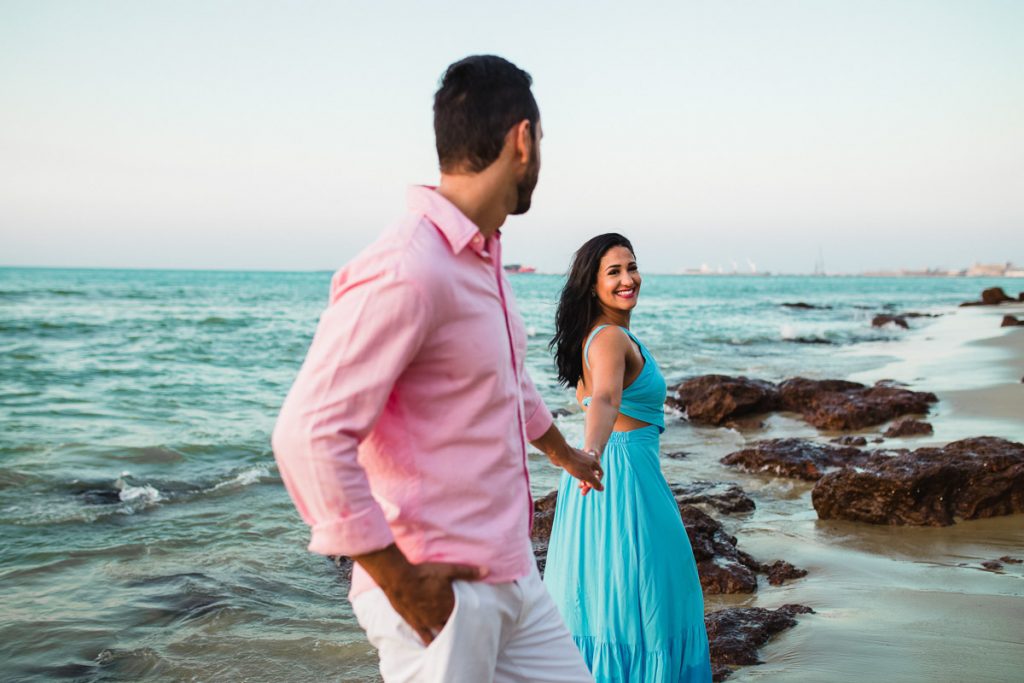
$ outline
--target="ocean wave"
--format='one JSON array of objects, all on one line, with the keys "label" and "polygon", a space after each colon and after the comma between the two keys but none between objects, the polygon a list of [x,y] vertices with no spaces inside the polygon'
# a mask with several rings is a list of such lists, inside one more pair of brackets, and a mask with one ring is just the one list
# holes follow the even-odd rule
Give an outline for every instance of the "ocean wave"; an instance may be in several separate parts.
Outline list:
[{"label": "ocean wave", "polygon": [[263,479],[270,476],[270,469],[266,466],[254,466],[239,472],[234,478],[218,483],[209,490],[214,491],[229,487],[245,487],[259,482]]},{"label": "ocean wave", "polygon": [[133,510],[139,506],[148,506],[154,504],[163,500],[163,496],[158,489],[151,485],[147,484],[133,486],[129,484],[123,479],[119,478],[115,485],[119,491],[118,497],[121,502],[129,505]]},{"label": "ocean wave", "polygon": [[[6,490],[0,510],[3,522],[24,525],[68,523],[91,523],[116,515],[133,515],[165,505],[186,504],[209,497],[234,496],[250,486],[273,482],[273,465],[252,465],[233,469],[222,475],[195,481],[187,481],[136,476],[126,470],[113,479],[83,480],[76,479],[59,481],[9,470],[0,470],[0,491]],[[16,501],[11,496],[12,490],[19,492]],[[5,505],[10,499],[17,505]]]}]

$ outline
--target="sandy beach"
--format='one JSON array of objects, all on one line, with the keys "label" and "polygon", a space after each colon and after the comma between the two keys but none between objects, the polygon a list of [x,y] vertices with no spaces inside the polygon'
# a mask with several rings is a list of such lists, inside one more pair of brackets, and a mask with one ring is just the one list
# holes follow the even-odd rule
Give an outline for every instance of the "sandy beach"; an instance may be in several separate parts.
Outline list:
[{"label": "sandy beach", "polygon": [[[992,572],[981,564],[1007,555],[1024,559],[1024,514],[958,523],[949,527],[911,527],[819,520],[811,502],[811,482],[739,473],[718,463],[719,458],[749,442],[780,436],[796,436],[824,441],[831,437],[790,416],[775,414],[766,420],[764,429],[741,431],[678,425],[665,434],[663,451],[682,450],[690,454],[684,461],[663,461],[669,482],[702,479],[739,482],[756,501],[757,509],[745,516],[718,516],[739,541],[739,547],[763,562],[781,558],[809,571],[806,577],[772,588],[761,577],[758,592],[752,595],[705,596],[707,611],[734,606],[777,607],[790,602],[808,605],[817,613],[802,616],[797,626],[779,635],[759,652],[765,664],[739,668],[729,680],[860,682],[866,677],[888,682],[935,681],[1020,681],[1024,664],[1024,564],[1007,564]],[[939,399],[928,418],[936,432],[925,438],[886,439],[885,446],[917,448],[985,434],[1024,441],[1024,329],[999,327],[1002,315],[1024,313],[1024,305],[954,309],[925,328],[911,331],[902,343],[864,344],[845,353],[890,356],[889,362],[848,378],[865,383],[890,378],[936,394]],[[879,429],[860,432],[869,438],[880,434]]]}]

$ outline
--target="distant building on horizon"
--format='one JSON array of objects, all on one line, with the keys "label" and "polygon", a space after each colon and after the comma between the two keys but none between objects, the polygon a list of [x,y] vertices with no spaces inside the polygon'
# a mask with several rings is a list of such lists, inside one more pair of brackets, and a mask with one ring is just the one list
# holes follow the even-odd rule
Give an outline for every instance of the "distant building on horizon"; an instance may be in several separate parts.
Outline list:
[{"label": "distant building on horizon", "polygon": [[966,277],[1024,277],[1024,268],[1015,266],[1010,261],[1003,264],[985,264],[973,263],[965,272]]}]

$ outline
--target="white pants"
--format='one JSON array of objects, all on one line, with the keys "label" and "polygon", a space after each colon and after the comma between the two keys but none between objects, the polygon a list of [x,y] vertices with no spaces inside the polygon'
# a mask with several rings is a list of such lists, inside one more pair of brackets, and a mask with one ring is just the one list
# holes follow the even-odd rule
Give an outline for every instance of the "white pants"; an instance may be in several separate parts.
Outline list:
[{"label": "white pants", "polygon": [[354,613],[372,645],[378,649],[381,675],[386,683],[514,683],[570,683],[593,682],[592,677],[535,568],[531,574],[513,582],[493,585],[476,582],[454,581],[455,608],[445,626],[429,646],[425,646],[417,634],[395,611],[379,587],[360,594],[352,602]]}]

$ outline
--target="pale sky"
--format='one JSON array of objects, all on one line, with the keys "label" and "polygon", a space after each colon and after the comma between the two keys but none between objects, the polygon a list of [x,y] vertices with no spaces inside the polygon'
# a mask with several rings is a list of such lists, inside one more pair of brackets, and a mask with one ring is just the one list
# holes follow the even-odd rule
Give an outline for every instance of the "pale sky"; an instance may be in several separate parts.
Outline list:
[{"label": "pale sky", "polygon": [[642,269],[659,272],[754,261],[761,271],[809,272],[820,250],[830,272],[1024,260],[1024,3],[1017,0],[708,0],[704,2],[303,2],[0,0],[0,265],[289,269],[336,269],[403,212],[406,185],[437,181],[431,106],[439,76],[449,63],[474,52],[502,54],[532,74],[545,132],[540,181],[529,215],[510,218],[504,229],[506,259],[554,272],[564,271],[572,251],[593,234],[617,229],[633,239]]}]

